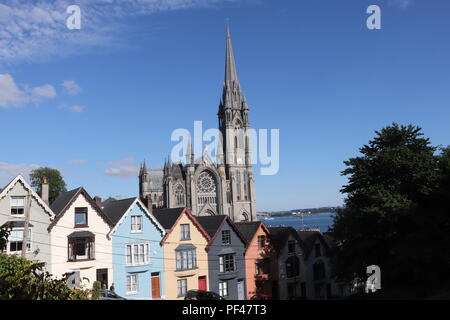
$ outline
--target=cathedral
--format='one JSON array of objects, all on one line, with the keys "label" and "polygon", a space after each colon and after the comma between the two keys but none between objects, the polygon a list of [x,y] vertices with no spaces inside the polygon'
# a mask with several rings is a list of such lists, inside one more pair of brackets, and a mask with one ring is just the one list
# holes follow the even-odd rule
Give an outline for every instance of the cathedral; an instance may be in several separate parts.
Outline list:
[{"label": "cathedral", "polygon": [[185,164],[165,161],[163,170],[148,170],[144,161],[141,166],[139,174],[139,191],[141,199],[152,202],[154,207],[167,208],[188,207],[195,216],[222,215],[227,215],[234,221],[256,221],[256,213],[255,184],[250,153],[250,141],[244,133],[250,128],[249,121],[249,108],[241,89],[237,74],[229,27],[226,37],[225,75],[223,89],[218,111],[219,129],[222,135],[223,142],[219,144],[215,163],[206,154],[196,159],[189,142]]}]

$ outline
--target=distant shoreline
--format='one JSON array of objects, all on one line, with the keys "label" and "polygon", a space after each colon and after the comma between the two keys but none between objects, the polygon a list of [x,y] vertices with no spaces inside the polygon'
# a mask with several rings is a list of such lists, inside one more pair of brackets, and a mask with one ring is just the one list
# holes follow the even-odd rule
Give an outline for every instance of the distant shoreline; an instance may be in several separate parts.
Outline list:
[{"label": "distant shoreline", "polygon": [[324,207],[322,208],[300,209],[292,210],[288,211],[266,212],[259,212],[258,211],[257,216],[264,217],[270,217],[297,216],[310,216],[320,214],[325,214],[329,213],[334,214],[338,211],[339,207]]}]

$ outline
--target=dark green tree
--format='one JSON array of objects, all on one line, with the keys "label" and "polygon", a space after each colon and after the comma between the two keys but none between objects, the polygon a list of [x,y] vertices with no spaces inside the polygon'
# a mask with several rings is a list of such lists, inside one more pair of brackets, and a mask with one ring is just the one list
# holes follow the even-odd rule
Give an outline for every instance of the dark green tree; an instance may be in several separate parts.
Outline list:
[{"label": "dark green tree", "polygon": [[46,167],[41,167],[30,172],[31,186],[41,195],[41,186],[43,177],[47,178],[49,185],[49,202],[52,203],[58,196],[60,194],[67,191],[65,182],[61,174],[58,170]]},{"label": "dark green tree", "polygon": [[376,132],[376,137],[360,149],[361,156],[350,159],[344,162],[347,167],[341,174],[348,177],[348,183],[340,191],[346,194],[345,205],[337,214],[331,232],[337,243],[332,258],[335,275],[342,279],[351,279],[356,275],[364,279],[367,266],[374,264],[381,267],[383,286],[394,286],[404,281],[412,284],[433,273],[436,269],[426,269],[433,266],[430,259],[434,259],[436,255],[431,252],[437,241],[432,237],[436,229],[436,221],[432,221],[435,211],[429,211],[441,184],[442,174],[439,170],[439,157],[434,154],[438,150],[430,144],[430,140],[424,137],[421,128],[412,125],[402,126],[395,123]]}]

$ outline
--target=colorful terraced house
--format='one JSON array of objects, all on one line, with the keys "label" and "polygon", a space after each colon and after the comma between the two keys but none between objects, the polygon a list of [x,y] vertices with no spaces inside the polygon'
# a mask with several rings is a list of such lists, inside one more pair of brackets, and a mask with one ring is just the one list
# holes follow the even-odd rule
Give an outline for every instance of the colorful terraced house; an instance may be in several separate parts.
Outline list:
[{"label": "colorful terraced house", "polygon": [[141,299],[152,300],[165,298],[164,281],[164,250],[160,243],[166,233],[164,229],[141,201],[137,198],[131,198],[120,200],[109,200],[104,202],[102,206],[103,211],[113,223],[114,225],[108,236],[112,240],[113,264],[113,280],[115,292],[119,295],[128,299]]},{"label": "colorful terraced house", "polygon": [[205,290],[209,290],[208,281],[208,255],[205,249],[208,245],[211,238],[210,236],[187,208],[173,208],[171,209],[161,209],[153,210],[153,214],[159,222],[166,229],[166,234],[161,241],[164,251],[164,261],[165,297],[169,300],[179,300],[183,299],[188,290],[196,289]]}]

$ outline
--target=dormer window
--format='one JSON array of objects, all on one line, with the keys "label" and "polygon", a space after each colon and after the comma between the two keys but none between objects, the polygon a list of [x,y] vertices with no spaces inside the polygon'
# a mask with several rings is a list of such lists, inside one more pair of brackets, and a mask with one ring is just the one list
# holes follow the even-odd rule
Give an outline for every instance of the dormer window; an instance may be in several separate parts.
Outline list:
[{"label": "dormer window", "polygon": [[222,245],[230,245],[231,243],[231,235],[230,230],[223,230],[222,233]]},{"label": "dormer window", "polygon": [[25,201],[25,197],[11,197],[10,205],[11,207],[11,215],[23,215],[24,213]]},{"label": "dormer window", "polygon": [[75,228],[86,227],[88,226],[88,215],[87,217],[88,208],[84,207],[82,208],[75,208]]}]

